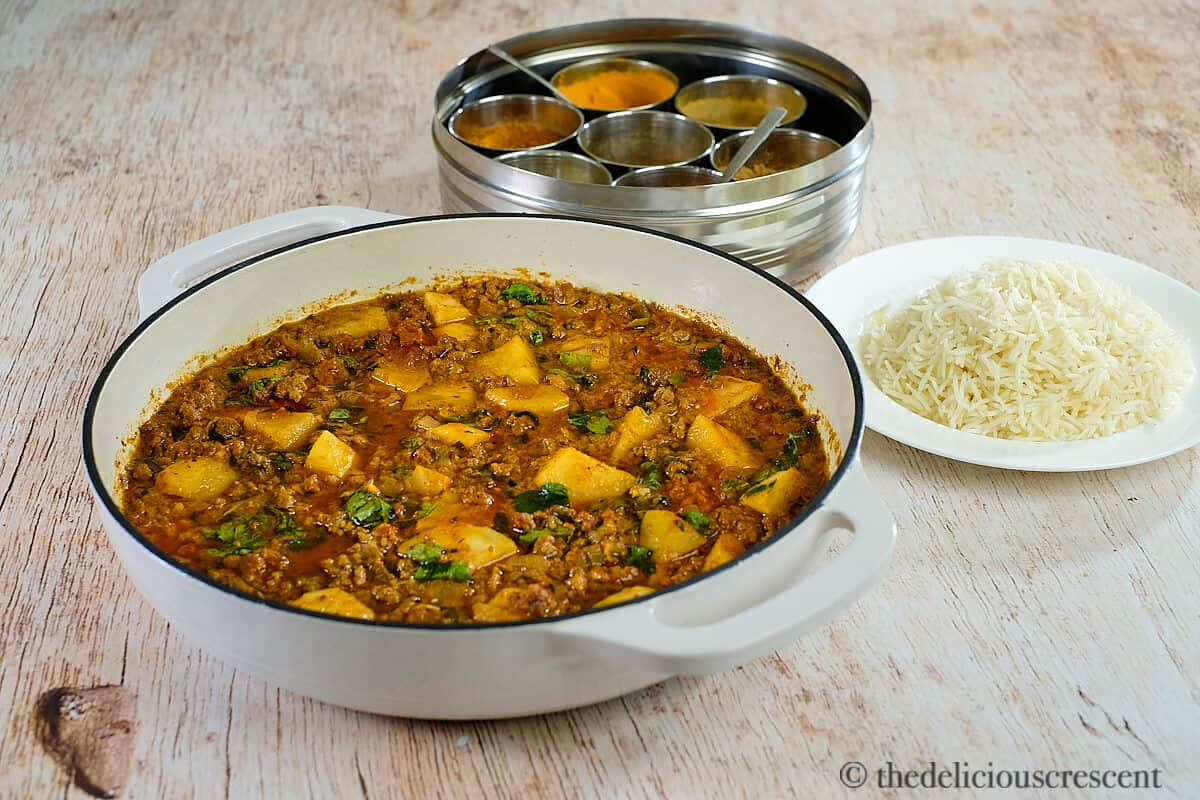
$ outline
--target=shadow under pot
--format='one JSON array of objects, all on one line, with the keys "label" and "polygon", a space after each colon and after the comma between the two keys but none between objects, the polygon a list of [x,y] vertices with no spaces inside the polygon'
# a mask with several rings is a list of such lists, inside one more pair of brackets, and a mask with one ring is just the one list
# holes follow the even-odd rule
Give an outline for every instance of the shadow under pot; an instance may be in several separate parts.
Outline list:
[{"label": "shadow under pot", "polygon": [[576,135],[583,123],[583,115],[578,109],[549,96],[522,94],[510,94],[489,97],[463,107],[449,119],[448,128],[451,134],[468,145],[495,153],[555,147]]},{"label": "shadow under pot", "polygon": [[715,141],[711,132],[703,125],[678,114],[661,111],[648,110],[620,112],[597,118],[584,125],[577,138],[580,149],[588,155],[605,164],[632,169],[661,166],[681,166],[701,158],[710,152]]},{"label": "shadow under pot", "polygon": [[545,176],[574,182],[606,185],[612,183],[612,176],[603,165],[585,155],[559,150],[546,149],[514,152],[499,156],[496,160],[513,167]]},{"label": "shadow under pot", "polygon": [[[842,145],[828,137],[813,132],[796,129],[782,128],[772,132],[749,160],[733,177],[736,182],[775,174],[807,165],[834,153]],[[725,138],[713,149],[710,160],[716,170],[722,173],[730,161],[753,131],[745,131]]]}]

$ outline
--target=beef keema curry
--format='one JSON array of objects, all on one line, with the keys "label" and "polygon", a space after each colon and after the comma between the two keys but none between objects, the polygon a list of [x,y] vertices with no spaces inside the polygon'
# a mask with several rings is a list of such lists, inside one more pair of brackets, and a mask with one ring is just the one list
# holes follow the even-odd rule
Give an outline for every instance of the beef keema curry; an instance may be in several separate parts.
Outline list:
[{"label": "beef keema curry", "polygon": [[431,291],[398,293],[325,310],[254,340],[179,383],[141,429],[124,478],[123,511],[134,526],[172,557],[226,585],[303,609],[359,619],[428,624],[497,622],[551,617],[638,598],[716,568],[769,537],[818,493],[830,476],[817,416],[773,372],[767,360],[712,327],[627,296],[597,293],[566,284],[489,278],[466,280]]}]

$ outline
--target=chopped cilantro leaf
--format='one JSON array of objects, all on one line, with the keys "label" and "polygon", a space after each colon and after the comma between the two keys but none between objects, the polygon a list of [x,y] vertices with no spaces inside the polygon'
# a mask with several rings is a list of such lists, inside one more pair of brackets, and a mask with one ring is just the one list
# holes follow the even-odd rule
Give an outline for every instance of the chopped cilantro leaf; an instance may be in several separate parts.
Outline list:
[{"label": "chopped cilantro leaf", "polygon": [[494,315],[478,317],[474,319],[474,324],[481,326],[488,326],[500,323],[516,326],[521,321],[521,316],[516,314],[506,314],[504,315]]},{"label": "chopped cilantro leaf", "polygon": [[655,570],[655,565],[652,559],[653,551],[647,548],[636,545],[630,545],[624,560],[627,565],[638,567],[645,575],[653,574]]},{"label": "chopped cilantro leaf", "polygon": [[417,567],[413,575],[414,579],[421,581],[432,580],[451,580],[459,582],[466,582],[471,580],[472,573],[470,567],[467,563],[458,561],[451,561],[447,562],[431,562],[422,564]]},{"label": "chopped cilantro leaf", "polygon": [[568,414],[568,423],[575,427],[585,429],[591,433],[598,435],[603,435],[612,431],[615,426],[608,416],[606,410],[596,410],[594,411],[579,411]]},{"label": "chopped cilantro leaf", "polygon": [[414,562],[420,564],[425,564],[437,562],[446,551],[441,547],[429,542],[420,542],[410,547],[406,554]]},{"label": "chopped cilantro leaf", "polygon": [[246,391],[247,395],[252,395],[261,390],[278,383],[280,379],[276,377],[264,377],[251,382],[248,386]]},{"label": "chopped cilantro leaf", "polygon": [[275,516],[275,535],[286,537],[286,543],[291,550],[299,550],[309,547],[316,543],[318,537],[310,535],[295,519],[291,514],[284,510],[276,507],[270,507],[266,510]]},{"label": "chopped cilantro leaf", "polygon": [[349,408],[339,407],[329,412],[328,419],[333,420],[346,420],[350,419],[352,412]]},{"label": "chopped cilantro leaf", "polygon": [[647,461],[641,463],[640,467],[642,472],[641,483],[648,488],[654,490],[661,487],[663,478],[662,473],[662,464],[657,461]]},{"label": "chopped cilantro leaf", "polygon": [[559,528],[547,529],[538,529],[530,530],[522,534],[518,537],[521,542],[528,543],[532,543],[545,536],[569,536],[571,529],[564,527]]},{"label": "chopped cilantro leaf", "polygon": [[395,517],[395,513],[388,501],[381,496],[365,490],[357,490],[348,496],[345,502],[345,513],[352,523],[361,527],[372,528]]},{"label": "chopped cilantro leaf", "polygon": [[577,372],[585,372],[591,367],[592,361],[592,356],[588,354],[569,352],[561,352],[558,359],[568,368]]},{"label": "chopped cilantro leaf", "polygon": [[694,528],[701,534],[707,534],[711,527],[712,523],[708,516],[697,509],[691,509],[681,516]]},{"label": "chopped cilantro leaf", "polygon": [[210,555],[219,558],[235,555],[244,555],[267,545],[267,537],[276,524],[273,516],[267,513],[257,513],[238,516],[224,522],[215,529],[205,531],[205,537],[219,540],[223,545],[209,549]]},{"label": "chopped cilantro leaf", "polygon": [[471,580],[471,570],[469,565],[464,562],[454,561],[443,562],[439,559],[447,552],[438,545],[428,542],[420,542],[410,547],[406,554],[417,566],[413,576],[417,580],[425,581],[438,579],[453,580],[463,582]]},{"label": "chopped cilantro leaf", "polygon": [[267,457],[274,468],[281,473],[285,473],[291,470],[294,464],[290,454],[284,451],[275,451],[268,454]]},{"label": "chopped cilantro leaf", "polygon": [[505,299],[511,299],[527,305],[544,303],[544,300],[537,292],[527,285],[514,282],[501,292],[501,296]]},{"label": "chopped cilantro leaf", "polygon": [[668,498],[660,494],[642,496],[634,500],[634,508],[640,510],[645,510],[655,508],[667,507],[670,504]]},{"label": "chopped cilantro leaf", "polygon": [[209,550],[210,554],[218,558],[234,555],[244,555],[267,545],[269,536],[284,537],[286,544],[292,549],[301,549],[315,543],[318,539],[309,535],[290,513],[278,507],[268,506],[259,512],[239,515],[226,520],[216,528],[204,532],[206,537],[218,540],[222,545]]},{"label": "chopped cilantro leaf", "polygon": [[230,406],[242,406],[254,404],[256,403],[255,395],[263,390],[272,386],[279,382],[280,378],[276,377],[264,377],[253,381],[245,388],[241,394],[228,397],[225,401],[225,405]]},{"label": "chopped cilantro leaf", "polygon": [[544,333],[540,328],[536,328],[529,333],[528,338],[533,345],[539,345],[543,343],[545,339]]},{"label": "chopped cilantro leaf", "polygon": [[585,388],[589,388],[599,381],[600,377],[598,375],[589,373],[583,374],[573,374],[565,370],[557,368],[549,368],[545,371],[550,374],[558,375],[574,381]]},{"label": "chopped cilantro leaf", "polygon": [[768,481],[764,479],[764,480],[750,487],[745,493],[745,495],[753,495],[771,488],[775,484],[775,480]]},{"label": "chopped cilantro leaf", "polygon": [[719,344],[711,347],[701,352],[697,357],[698,361],[705,367],[706,374],[710,376],[714,374],[720,370],[724,364],[724,359],[723,350]]},{"label": "chopped cilantro leaf", "polygon": [[545,483],[536,490],[527,491],[519,494],[514,498],[514,506],[518,512],[529,513],[546,509],[556,505],[569,505],[569,500],[565,485],[558,483]]},{"label": "chopped cilantro leaf", "polygon": [[810,426],[799,432],[788,434],[779,457],[773,463],[781,470],[796,466],[799,461],[799,443],[811,437],[814,429]]},{"label": "chopped cilantro leaf", "polygon": [[413,519],[421,519],[430,515],[437,507],[438,503],[433,501],[423,500],[413,515]]}]

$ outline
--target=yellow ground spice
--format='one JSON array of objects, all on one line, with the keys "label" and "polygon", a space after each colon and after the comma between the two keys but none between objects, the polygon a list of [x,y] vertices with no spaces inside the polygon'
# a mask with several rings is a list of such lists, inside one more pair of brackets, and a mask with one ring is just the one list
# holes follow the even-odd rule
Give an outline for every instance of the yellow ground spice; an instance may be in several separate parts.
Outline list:
[{"label": "yellow ground spice", "polygon": [[482,147],[501,150],[523,149],[548,144],[563,138],[564,134],[528,121],[512,120],[498,123],[487,127],[464,132],[464,137],[474,144]]},{"label": "yellow ground spice", "polygon": [[735,173],[734,180],[746,180],[778,173],[793,168],[799,165],[785,165],[766,162],[762,163],[749,163],[741,168]]},{"label": "yellow ground spice", "polygon": [[750,128],[757,125],[774,104],[765,98],[755,97],[709,97],[694,100],[681,109],[685,115],[704,123],[718,127],[729,128]]},{"label": "yellow ground spice", "polygon": [[669,99],[677,89],[677,83],[664,75],[654,72],[611,70],[591,75],[557,87],[575,105],[593,110],[608,111],[618,111],[636,107],[654,105]]}]

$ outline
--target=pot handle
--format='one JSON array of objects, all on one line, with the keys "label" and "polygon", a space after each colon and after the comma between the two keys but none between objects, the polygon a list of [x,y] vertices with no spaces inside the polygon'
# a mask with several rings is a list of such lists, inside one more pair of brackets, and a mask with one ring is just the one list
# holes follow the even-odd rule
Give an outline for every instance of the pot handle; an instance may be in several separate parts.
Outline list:
[{"label": "pot handle", "polygon": [[[642,671],[664,675],[703,674],[726,669],[765,654],[824,624],[836,613],[858,599],[883,577],[895,544],[895,524],[882,499],[857,462],[846,472],[824,506],[790,536],[815,537],[823,543],[821,554],[836,530],[851,531],[853,539],[834,559],[806,575],[797,568],[795,580],[789,586],[747,609],[713,622],[694,625],[665,621],[656,611],[667,611],[667,600],[685,604],[692,593],[688,591],[568,621],[558,630],[573,646],[609,660],[615,660]],[[740,565],[748,577],[755,558],[773,558],[770,549]],[[725,578],[736,581],[739,569],[736,565]],[[696,594],[706,591],[703,583],[691,588]],[[746,593],[754,593],[753,583],[747,581]],[[682,618],[679,606],[670,609]]]},{"label": "pot handle", "polygon": [[312,237],[353,227],[403,218],[398,215],[366,209],[343,206],[316,206],[286,212],[256,220],[212,235],[182,248],[154,262],[142,275],[137,287],[140,315],[144,319],[186,289],[219,270],[265,252]]}]

